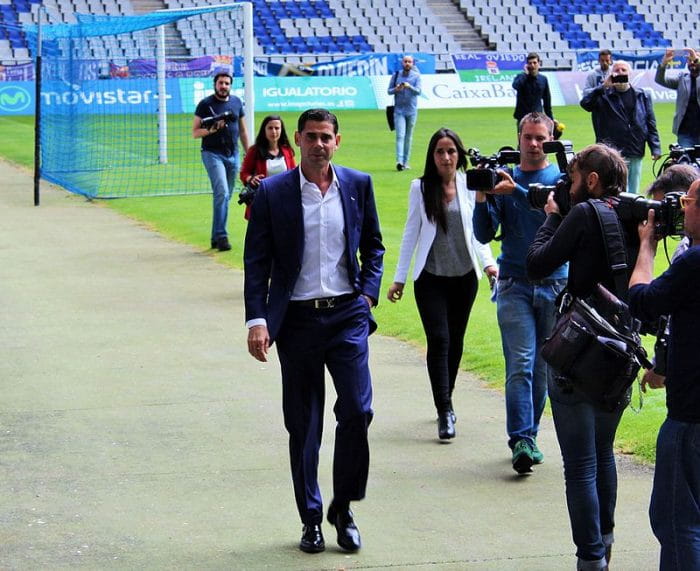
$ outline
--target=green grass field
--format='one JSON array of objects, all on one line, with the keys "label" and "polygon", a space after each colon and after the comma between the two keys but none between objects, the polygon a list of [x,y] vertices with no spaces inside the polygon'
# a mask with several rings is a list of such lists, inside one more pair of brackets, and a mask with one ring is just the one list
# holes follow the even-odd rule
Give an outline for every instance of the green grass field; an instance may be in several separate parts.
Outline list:
[{"label": "green grass field", "polygon": [[[459,133],[466,147],[478,147],[483,155],[492,153],[502,146],[516,144],[515,125],[510,108],[490,109],[421,110],[414,136],[411,170],[402,172],[395,171],[393,134],[387,130],[383,111],[342,111],[337,113],[340,122],[341,144],[335,158],[336,162],[372,173],[386,250],[383,290],[392,282],[405,218],[410,180],[421,174],[428,140],[435,130],[446,125]],[[209,195],[182,196],[125,199],[106,202],[108,206],[139,221],[173,239],[208,252],[211,217],[211,199]],[[499,333],[495,316],[495,306],[489,301],[487,281],[482,280],[468,329],[462,366],[495,388],[502,389],[504,370]],[[646,394],[643,410],[638,415],[628,408],[618,432],[617,447],[646,461],[653,461],[656,433],[665,415],[664,392],[658,391]],[[404,300],[396,305],[383,300],[375,311],[381,334],[394,336],[423,347],[423,334],[409,283]],[[12,118],[2,117],[0,127],[5,135],[0,144],[0,155],[29,168],[33,163],[33,117]],[[572,141],[577,151],[594,141],[589,114],[576,106],[555,108],[555,116],[567,126],[563,137]],[[242,268],[242,243],[245,230],[243,211],[233,200],[230,208],[229,231],[233,249],[227,253],[210,253],[222,263],[238,268]],[[674,108],[672,103],[654,106],[663,147],[674,141],[670,129]],[[643,187],[653,180],[651,159],[647,156],[644,165]],[[291,137],[299,113],[282,114]],[[663,271],[668,264],[661,255],[657,257],[657,272]],[[459,398],[469,398],[458,388],[455,404],[458,410]],[[189,136],[189,122],[180,121]],[[195,153],[199,142],[190,139]],[[31,200],[31,189],[27,188],[27,201]],[[258,124],[263,115],[257,114]],[[236,328],[244,324],[230,324]],[[195,168],[204,170],[198,163]]]}]

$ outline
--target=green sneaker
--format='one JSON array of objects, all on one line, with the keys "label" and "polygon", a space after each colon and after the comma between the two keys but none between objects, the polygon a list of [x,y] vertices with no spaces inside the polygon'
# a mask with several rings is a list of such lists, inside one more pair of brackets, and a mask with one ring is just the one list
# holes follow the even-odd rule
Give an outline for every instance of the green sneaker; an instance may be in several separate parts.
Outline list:
[{"label": "green sneaker", "polygon": [[519,474],[524,474],[532,472],[531,467],[534,462],[532,446],[530,444],[526,439],[517,441],[513,449],[512,462],[513,469]]},{"label": "green sneaker", "polygon": [[544,455],[538,447],[537,444],[536,439],[533,439],[532,452],[533,461],[536,465],[544,463]]}]

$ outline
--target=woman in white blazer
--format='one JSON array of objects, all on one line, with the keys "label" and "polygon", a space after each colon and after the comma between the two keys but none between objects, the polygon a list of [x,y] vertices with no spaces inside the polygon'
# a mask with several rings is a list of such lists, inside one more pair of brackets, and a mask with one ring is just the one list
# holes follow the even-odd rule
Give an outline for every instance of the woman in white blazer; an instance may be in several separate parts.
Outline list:
[{"label": "woman in white blazer", "polygon": [[408,212],[394,281],[386,296],[392,303],[401,300],[411,260],[415,251],[413,274],[415,298],[427,340],[427,365],[434,402],[438,415],[438,435],[441,440],[455,437],[452,395],[463,350],[463,342],[467,324],[483,268],[490,277],[497,276],[497,268],[489,246],[479,243],[473,235],[472,216],[475,200],[474,193],[467,189],[465,171],[467,160],[466,151],[458,135],[449,129],[443,127],[433,135],[429,143],[423,176],[411,182]]}]

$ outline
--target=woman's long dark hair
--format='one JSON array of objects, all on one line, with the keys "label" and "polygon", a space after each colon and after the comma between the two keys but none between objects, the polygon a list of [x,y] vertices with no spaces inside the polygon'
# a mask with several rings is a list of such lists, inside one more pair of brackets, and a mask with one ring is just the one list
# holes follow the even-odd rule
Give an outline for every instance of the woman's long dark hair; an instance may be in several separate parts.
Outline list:
[{"label": "woman's long dark hair", "polygon": [[421,179],[421,187],[427,220],[440,225],[446,232],[447,228],[447,220],[443,200],[442,179],[438,172],[434,157],[434,153],[439,140],[443,138],[450,138],[454,143],[458,153],[457,170],[467,168],[467,153],[459,136],[449,128],[441,128],[433,134],[428,145],[424,173]]},{"label": "woman's long dark hair", "polygon": [[275,120],[280,121],[281,125],[281,131],[278,145],[280,149],[285,146],[291,149],[293,155],[294,152],[287,135],[284,123],[280,116],[276,115],[268,115],[263,120],[259,129],[255,142],[256,150],[259,158],[266,159],[269,152],[269,142],[266,137],[265,132],[266,127],[269,122]]}]

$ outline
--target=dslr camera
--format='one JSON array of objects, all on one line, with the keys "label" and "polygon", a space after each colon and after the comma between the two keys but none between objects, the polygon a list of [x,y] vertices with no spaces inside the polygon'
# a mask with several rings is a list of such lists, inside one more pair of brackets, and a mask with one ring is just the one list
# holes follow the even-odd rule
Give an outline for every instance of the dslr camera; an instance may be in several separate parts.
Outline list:
[{"label": "dslr camera", "polygon": [[243,189],[239,194],[237,202],[240,205],[245,204],[247,207],[253,203],[255,196],[257,192],[257,188],[253,188],[247,185]]},{"label": "dslr camera", "polygon": [[678,145],[671,144],[669,147],[669,152],[668,154],[661,164],[658,170],[659,175],[663,173],[670,166],[678,164],[685,164],[693,166],[696,168],[700,169],[700,145],[696,145],[693,147],[682,147]]},{"label": "dslr camera", "polygon": [[468,189],[475,191],[489,191],[493,189],[499,181],[500,177],[497,171],[504,170],[512,175],[512,170],[506,166],[509,164],[518,164],[520,161],[520,152],[510,147],[502,147],[498,152],[492,155],[488,156],[481,155],[479,149],[473,148],[468,149],[467,154],[472,167],[466,171],[467,183]]},{"label": "dslr camera", "polygon": [[234,119],[234,114],[230,111],[222,112],[224,113],[201,119],[201,128],[209,129],[215,124],[222,120],[223,120],[227,123]]},{"label": "dslr camera", "polygon": [[630,221],[638,223],[647,219],[649,210],[654,210],[655,235],[658,240],[667,236],[679,237],[684,235],[684,213],[680,203],[680,197],[687,194],[683,191],[673,191],[665,194],[664,199],[660,201],[648,199],[633,193],[620,193],[618,202],[615,208],[621,221]]},{"label": "dslr camera", "polygon": [[554,199],[558,206],[562,216],[566,215],[571,209],[570,192],[572,182],[567,173],[568,169],[568,165],[574,155],[572,141],[564,140],[558,140],[554,141],[548,141],[543,144],[543,151],[547,154],[555,153],[559,170],[563,173],[559,180],[553,185],[546,185],[539,183],[529,184],[527,198],[532,209],[543,209],[547,202],[550,193],[554,191]]}]

